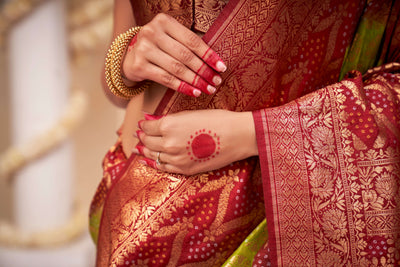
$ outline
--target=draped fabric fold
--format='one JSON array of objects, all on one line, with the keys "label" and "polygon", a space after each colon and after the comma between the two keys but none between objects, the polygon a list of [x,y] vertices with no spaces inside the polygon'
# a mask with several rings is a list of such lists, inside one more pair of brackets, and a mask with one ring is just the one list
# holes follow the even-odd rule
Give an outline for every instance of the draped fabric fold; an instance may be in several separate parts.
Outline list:
[{"label": "draped fabric fold", "polygon": [[[395,155],[398,142],[398,96],[390,91],[397,90],[398,75],[375,76],[366,80],[371,86],[363,86],[360,74],[356,73],[341,83],[329,86],[338,80],[346,54],[350,53],[356,30],[367,3],[361,0],[270,1],[258,0],[230,0],[203,38],[226,62],[229,68],[222,76],[223,82],[214,95],[193,98],[168,90],[156,112],[158,116],[192,109],[219,109],[254,112],[260,158],[251,158],[233,163],[221,169],[188,177],[181,175],[162,173],[140,163],[141,156],[124,157],[119,143],[109,151],[103,163],[104,175],[91,205],[91,232],[97,243],[97,266],[221,266],[246,238],[255,229],[247,244],[257,244],[257,248],[267,239],[261,235],[265,228],[255,228],[265,218],[266,211],[269,240],[254,258],[282,266],[314,265],[323,262],[320,257],[330,259],[346,255],[348,262],[357,263],[369,242],[384,242],[391,251],[399,245],[398,232],[377,234],[365,221],[391,229],[389,225],[398,222],[398,193],[382,193],[387,183],[398,186],[398,161]],[[386,23],[392,25],[391,32],[398,32],[396,16],[391,10],[397,1],[385,0],[383,4],[370,7],[387,12]],[[384,43],[375,54],[384,53],[398,56],[398,38],[389,38],[386,30],[382,38]],[[363,88],[372,94],[377,94],[376,84],[385,88],[381,94],[394,111],[381,111],[383,102],[371,104]],[[372,180],[367,191],[363,180],[355,180],[358,174]],[[376,154],[378,161],[383,167],[378,168],[371,158]],[[385,176],[383,183],[378,183],[377,174]],[[379,138],[379,148],[369,146]],[[376,214],[377,205],[382,208],[383,214]],[[246,253],[253,256],[255,246]],[[249,256],[246,264],[255,264]],[[345,116],[341,109],[354,114]],[[357,125],[366,129],[352,129]],[[336,223],[343,223],[338,231]],[[393,115],[386,121],[383,116]],[[380,129],[390,129],[389,134]],[[389,58],[381,56],[383,62]],[[355,208],[361,211],[357,216]]]},{"label": "draped fabric fold", "polygon": [[339,83],[327,87],[282,106],[255,112],[255,118],[262,170],[266,211],[269,233],[268,248],[272,266],[343,266],[347,264],[361,266],[372,266],[378,262],[396,266],[400,261],[400,82],[400,64],[389,64],[370,71],[363,82],[360,72],[351,72],[348,78]]}]

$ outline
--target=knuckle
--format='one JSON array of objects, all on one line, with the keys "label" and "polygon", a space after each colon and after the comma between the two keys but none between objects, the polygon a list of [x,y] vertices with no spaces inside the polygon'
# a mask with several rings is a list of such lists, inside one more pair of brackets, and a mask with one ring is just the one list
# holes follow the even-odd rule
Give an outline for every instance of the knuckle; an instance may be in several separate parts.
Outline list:
[{"label": "knuckle", "polygon": [[177,76],[181,76],[185,71],[185,67],[182,63],[178,62],[174,62],[172,65],[172,69],[173,73]]},{"label": "knuckle", "polygon": [[150,43],[151,41],[147,39],[141,39],[139,42],[138,40],[134,47],[135,51],[134,55],[135,54],[141,55],[145,55],[144,53],[150,49]]},{"label": "knuckle", "polygon": [[188,47],[192,49],[193,50],[197,49],[200,45],[200,43],[201,39],[196,34],[192,32],[188,32],[187,36],[186,37]]},{"label": "knuckle", "polygon": [[181,49],[179,53],[180,55],[181,60],[184,62],[188,62],[192,61],[194,57],[193,53],[192,53],[189,51],[185,49]]},{"label": "knuckle", "polygon": [[144,26],[143,27],[140,31],[137,38],[138,38],[138,41],[143,38],[148,39],[149,37],[153,37],[155,34],[155,30],[152,26],[151,24],[148,24]]},{"label": "knuckle", "polygon": [[145,63],[143,60],[139,59],[136,59],[132,64],[124,65],[124,72],[128,78],[129,78],[133,81],[140,81],[144,79],[145,75],[146,68],[145,67]]},{"label": "knuckle", "polygon": [[159,121],[159,129],[162,135],[166,135],[166,134],[168,131],[170,127],[168,122],[165,118],[161,118]]},{"label": "knuckle", "polygon": [[164,151],[170,154],[174,154],[178,149],[178,147],[174,142],[170,141],[171,142],[165,142],[164,146],[163,147],[163,151]]},{"label": "knuckle", "polygon": [[163,24],[167,23],[170,19],[170,16],[164,13],[160,13],[156,15],[153,20],[155,22],[162,25]]},{"label": "knuckle", "polygon": [[127,66],[127,71],[130,73],[140,73],[142,72],[144,68],[143,67],[143,62],[140,61],[142,60],[136,59],[131,65]]},{"label": "knuckle", "polygon": [[164,73],[166,74],[162,74],[160,78],[161,78],[161,80],[162,84],[163,84],[168,87],[173,87],[175,79],[176,78],[172,75],[168,73]]}]

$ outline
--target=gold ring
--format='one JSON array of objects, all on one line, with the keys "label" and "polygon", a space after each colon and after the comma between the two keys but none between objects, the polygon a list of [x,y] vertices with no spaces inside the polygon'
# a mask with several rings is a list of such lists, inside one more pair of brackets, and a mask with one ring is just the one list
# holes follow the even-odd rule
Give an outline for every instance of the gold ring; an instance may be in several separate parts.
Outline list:
[{"label": "gold ring", "polygon": [[159,165],[161,164],[160,158],[161,152],[158,152],[157,155],[156,164]]}]

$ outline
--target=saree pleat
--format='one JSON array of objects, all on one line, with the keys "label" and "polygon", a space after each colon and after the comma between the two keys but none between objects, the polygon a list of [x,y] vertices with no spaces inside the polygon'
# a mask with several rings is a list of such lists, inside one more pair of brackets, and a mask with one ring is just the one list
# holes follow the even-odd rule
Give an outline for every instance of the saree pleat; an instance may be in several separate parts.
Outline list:
[{"label": "saree pleat", "polygon": [[[93,236],[98,236],[97,266],[221,266],[234,251],[265,217],[265,213],[276,215],[280,212],[284,198],[274,195],[273,187],[286,185],[269,181],[264,170],[262,180],[260,166],[275,160],[272,156],[248,159],[233,163],[219,170],[188,177],[181,175],[162,173],[141,164],[139,155],[125,160],[121,154],[121,147],[118,143],[108,154],[105,161],[105,174],[92,204],[91,212]],[[337,81],[347,48],[352,42],[359,18],[365,5],[365,1],[262,1],[230,0],[203,38],[223,59],[229,68],[222,76],[223,82],[214,95],[191,98],[170,90],[166,94],[156,112],[158,116],[191,109],[225,109],[235,111],[252,111],[281,105]],[[289,184],[294,189],[299,189],[295,200],[298,228],[305,237],[314,230],[312,218],[309,212],[313,207],[297,184]],[[270,261],[282,265],[282,243],[276,241],[268,248]],[[275,222],[270,216],[268,222],[270,240],[277,240],[281,237],[275,231],[276,225],[282,222],[280,218]],[[298,155],[302,143],[288,143],[283,147],[288,154]],[[302,164],[285,170],[306,175],[307,169]],[[259,145],[270,150],[268,156],[273,149],[265,139],[259,138]],[[304,250],[310,249],[313,240],[306,239]],[[285,231],[296,232],[296,228],[285,228]],[[297,131],[296,140],[301,141],[301,134]],[[274,167],[287,168],[274,163]],[[300,180],[305,186],[308,182]],[[293,130],[299,130],[299,124]]]}]

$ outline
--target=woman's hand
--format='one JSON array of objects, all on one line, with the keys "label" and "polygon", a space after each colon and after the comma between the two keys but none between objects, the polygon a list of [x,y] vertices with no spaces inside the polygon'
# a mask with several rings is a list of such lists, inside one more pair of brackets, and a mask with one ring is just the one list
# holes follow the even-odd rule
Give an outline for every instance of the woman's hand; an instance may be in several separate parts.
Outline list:
[{"label": "woman's hand", "polygon": [[197,111],[186,111],[162,117],[158,117],[151,115],[145,115],[146,119],[139,122],[139,130],[137,134],[142,143],[135,148],[133,152],[137,154],[141,154],[146,157],[143,163],[163,171],[188,175],[214,170],[220,168],[238,160],[253,156],[258,154],[253,118],[251,112],[234,112],[223,110],[201,110]]},{"label": "woman's hand", "polygon": [[217,90],[214,86],[219,85],[222,81],[218,72],[222,72],[226,70],[226,66],[221,59],[201,38],[168,15],[164,14],[158,14],[150,23],[146,24],[136,36],[132,40],[127,50],[122,66],[122,72],[130,81],[139,82],[147,79],[154,81],[167,87],[191,96],[197,97],[203,92],[207,94],[212,94]]}]

